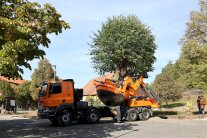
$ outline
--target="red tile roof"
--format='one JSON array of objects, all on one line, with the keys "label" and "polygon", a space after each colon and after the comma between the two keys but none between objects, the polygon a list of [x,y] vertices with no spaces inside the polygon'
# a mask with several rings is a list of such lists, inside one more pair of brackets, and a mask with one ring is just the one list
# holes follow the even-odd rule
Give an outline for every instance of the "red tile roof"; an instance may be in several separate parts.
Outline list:
[{"label": "red tile roof", "polygon": [[105,74],[104,76],[97,77],[93,79],[92,79],[83,87],[84,95],[85,96],[94,95],[98,94],[96,92],[96,90],[95,86],[93,82],[94,80],[103,81],[107,78],[109,79],[110,78],[113,76],[113,73],[107,73],[109,74]]}]

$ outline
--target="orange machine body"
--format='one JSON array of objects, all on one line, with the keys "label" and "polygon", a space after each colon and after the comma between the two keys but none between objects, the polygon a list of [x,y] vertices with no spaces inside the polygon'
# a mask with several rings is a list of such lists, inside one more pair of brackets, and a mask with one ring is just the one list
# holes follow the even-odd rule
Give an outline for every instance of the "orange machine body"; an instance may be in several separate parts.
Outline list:
[{"label": "orange machine body", "polygon": [[[153,92],[148,91],[145,87],[145,83],[143,81],[143,77],[141,76],[140,78],[135,81],[130,77],[126,77],[124,80],[124,82],[115,82],[109,79],[106,79],[104,82],[94,81],[95,86],[96,84],[97,93],[99,97],[100,100],[105,104],[110,106],[112,105],[116,106],[120,105],[124,105],[130,107],[142,107],[149,106],[152,108],[158,108],[159,106],[159,101],[157,97],[155,99]],[[138,98],[142,96],[146,97],[144,98]]]}]

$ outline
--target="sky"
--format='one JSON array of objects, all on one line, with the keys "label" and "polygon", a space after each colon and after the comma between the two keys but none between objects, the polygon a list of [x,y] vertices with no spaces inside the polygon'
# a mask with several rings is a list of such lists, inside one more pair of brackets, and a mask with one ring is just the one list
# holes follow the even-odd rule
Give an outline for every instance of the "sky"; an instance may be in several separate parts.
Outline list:
[{"label": "sky", "polygon": [[[183,35],[186,28],[186,22],[189,21],[189,16],[191,11],[199,9],[198,0],[126,0],[62,0],[29,0],[32,1],[36,1],[42,5],[46,3],[51,3],[62,16],[62,19],[70,24],[71,28],[63,31],[60,35],[49,35],[51,42],[49,48],[40,48],[45,50],[46,54],[45,58],[49,60],[51,64],[56,65],[57,75],[63,79],[74,79],[76,88],[81,88],[92,78],[99,76],[94,70],[90,59],[89,52],[90,47],[87,43],[91,43],[91,37],[93,37],[93,32],[96,32],[101,29],[102,23],[106,22],[108,17],[123,15],[136,15],[141,21],[149,26],[152,31],[152,33],[155,37],[155,41],[157,48],[155,55],[157,59],[153,66],[155,70],[149,73],[149,78],[145,79],[145,82],[152,83],[157,74],[161,73],[162,69],[170,60],[174,62],[179,58],[181,46],[178,43]],[[32,70],[24,69],[23,79],[31,80],[31,76],[35,68],[37,68],[39,60],[34,60],[30,62],[32,66]]]}]

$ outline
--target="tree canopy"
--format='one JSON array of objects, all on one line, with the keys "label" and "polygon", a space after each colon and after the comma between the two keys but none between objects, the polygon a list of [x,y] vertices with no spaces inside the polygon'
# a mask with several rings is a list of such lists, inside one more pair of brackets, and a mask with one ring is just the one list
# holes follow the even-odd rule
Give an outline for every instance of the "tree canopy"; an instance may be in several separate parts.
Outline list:
[{"label": "tree canopy", "polygon": [[[51,63],[50,63],[48,59],[44,58],[46,59],[41,59],[38,64],[38,68],[35,69],[31,77],[32,79],[32,85],[33,87],[37,87],[39,83],[41,83],[45,81],[49,81],[53,80],[55,71],[54,70]],[[56,81],[58,78],[58,76],[56,76]]]},{"label": "tree canopy", "polygon": [[171,63],[173,62],[169,62],[163,69],[161,73],[157,75],[152,85],[153,90],[157,93],[160,98],[161,98],[162,102],[164,102],[168,103],[170,101],[175,101],[181,98],[182,96],[183,88],[175,79],[175,66]]},{"label": "tree canopy", "polygon": [[205,0],[199,0],[200,10],[198,11],[192,11],[190,15],[190,21],[186,22],[187,28],[184,35],[181,41],[183,46],[188,40],[193,40],[199,43],[201,43],[207,45],[207,13],[207,1]]},{"label": "tree canopy", "polygon": [[30,2],[26,0],[1,0],[0,3],[0,74],[7,77],[20,77],[23,72],[22,66],[31,69],[31,67],[28,61],[30,61],[36,58],[42,58],[45,54],[44,50],[41,49],[41,47],[49,47],[50,40],[47,35],[53,33],[57,35],[62,32],[63,27],[65,29],[70,28],[69,24],[59,18],[62,16],[57,12],[55,8],[49,4],[42,6],[36,2]]},{"label": "tree canopy", "polygon": [[[186,23],[187,27],[185,33],[180,42],[181,46],[182,46],[181,51],[180,57],[179,58],[175,63],[170,65],[168,64],[163,70],[168,70],[167,73],[164,71],[160,74],[158,74],[153,83],[154,89],[159,93],[165,93],[161,88],[160,86],[163,85],[162,87],[165,88],[164,84],[168,86],[172,85],[171,81],[175,81],[175,85],[177,86],[181,86],[181,90],[183,91],[187,89],[198,89],[202,91],[207,91],[207,1],[205,0],[200,0],[199,5],[200,3],[200,10],[198,11],[192,11],[190,15],[190,20]],[[160,81],[165,79],[167,75],[172,79],[174,80],[169,80],[164,83],[164,81]],[[179,91],[178,94],[180,93]]]},{"label": "tree canopy", "polygon": [[93,66],[97,72],[101,75],[107,72],[112,72],[116,70],[120,71],[120,77],[123,77],[127,75],[134,76],[142,75],[147,76],[147,72],[152,71],[153,69],[152,65],[156,59],[154,55],[156,48],[155,39],[151,32],[150,28],[145,24],[140,21],[136,16],[132,15],[126,16],[120,15],[120,16],[108,18],[108,20],[104,23],[102,25],[101,29],[97,31],[94,35],[92,39],[90,53]]},{"label": "tree canopy", "polygon": [[182,47],[181,51],[181,55],[177,62],[180,70],[181,72],[180,77],[186,76],[184,77],[187,79],[185,79],[187,86],[185,87],[199,89],[206,91],[207,91],[207,1],[205,0],[200,0],[199,5],[200,3],[200,10],[198,11],[192,11],[190,17],[190,21],[187,22],[187,28],[185,32],[185,34],[181,40]]},{"label": "tree canopy", "polygon": [[9,82],[1,80],[0,83],[0,101],[4,101],[6,97],[13,96],[14,96],[14,90],[9,83]]},{"label": "tree canopy", "polygon": [[18,86],[16,90],[17,90],[17,95],[16,97],[18,101],[18,104],[24,106],[22,105],[27,106],[31,106],[32,101],[33,103],[32,93],[33,93],[30,88],[31,82],[29,81],[27,81],[23,83]]}]

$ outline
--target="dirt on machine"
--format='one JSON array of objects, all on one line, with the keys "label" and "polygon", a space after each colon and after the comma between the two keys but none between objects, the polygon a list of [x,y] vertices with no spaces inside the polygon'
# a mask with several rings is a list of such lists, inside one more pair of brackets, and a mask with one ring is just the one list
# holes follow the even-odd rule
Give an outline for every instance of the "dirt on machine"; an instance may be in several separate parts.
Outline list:
[{"label": "dirt on machine", "polygon": [[111,117],[115,120],[119,122],[125,119],[129,121],[146,120],[150,118],[153,114],[152,109],[159,107],[159,103],[160,101],[156,94],[147,88],[145,83],[143,81],[143,77],[133,78],[128,76],[122,81],[118,81],[111,79],[106,79],[103,81],[94,81],[94,85],[96,86],[97,95],[101,101],[105,106],[98,107],[90,105],[86,101],[82,101],[83,95],[83,89],[78,89],[74,88],[74,80],[70,79],[60,81],[50,82],[45,82],[41,84],[40,88],[39,99],[38,116],[41,118],[48,119],[54,124],[61,126],[71,125],[73,122],[86,123],[98,123],[101,117]]}]

